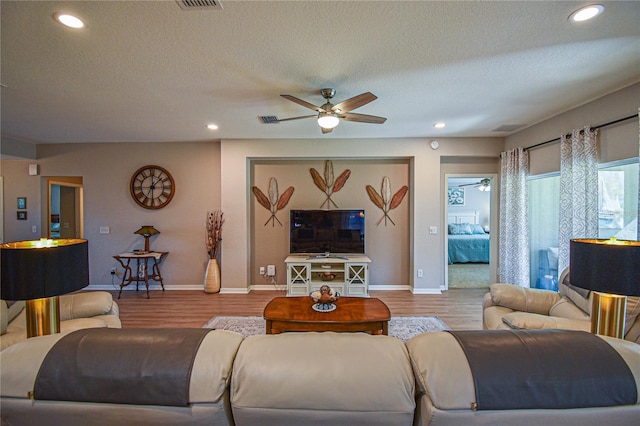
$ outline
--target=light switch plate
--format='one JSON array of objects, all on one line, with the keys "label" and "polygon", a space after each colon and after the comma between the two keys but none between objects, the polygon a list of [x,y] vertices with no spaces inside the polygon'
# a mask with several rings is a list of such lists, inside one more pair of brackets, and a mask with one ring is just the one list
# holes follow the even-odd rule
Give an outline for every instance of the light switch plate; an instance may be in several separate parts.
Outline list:
[{"label": "light switch plate", "polygon": [[110,232],[110,227],[108,226],[100,226],[99,229],[99,233],[102,234],[109,234]]},{"label": "light switch plate", "polygon": [[434,235],[438,234],[437,233],[437,226],[430,226],[429,229],[429,234]]}]

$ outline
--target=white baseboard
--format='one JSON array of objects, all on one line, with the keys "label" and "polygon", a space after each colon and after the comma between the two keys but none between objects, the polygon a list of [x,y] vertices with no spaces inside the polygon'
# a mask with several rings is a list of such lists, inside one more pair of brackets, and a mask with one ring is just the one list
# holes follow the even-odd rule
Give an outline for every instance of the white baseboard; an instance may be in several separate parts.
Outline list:
[{"label": "white baseboard", "polygon": [[[370,291],[410,291],[414,294],[442,294],[440,289],[420,289],[412,288],[408,285],[373,285],[368,287]],[[249,289],[241,288],[221,288],[220,294],[247,294],[251,291],[286,291],[286,285],[281,285],[275,286],[271,284],[261,284],[259,285],[250,285]],[[91,284],[83,289],[89,291],[119,291],[119,285],[105,284]],[[165,285],[165,290],[169,291],[184,290],[203,290],[203,284],[196,284],[194,285]],[[150,290],[162,290],[160,284],[150,284]],[[122,290],[124,291],[135,291],[135,285],[129,285]],[[144,285],[139,285],[139,291],[146,291]]]},{"label": "white baseboard", "polygon": [[411,287],[408,285],[369,285],[368,289],[370,290],[368,291],[395,291],[399,290],[406,291],[410,291]]},{"label": "white baseboard", "polygon": [[413,294],[420,295],[438,295],[442,294],[441,290],[439,288],[437,289],[432,288],[424,289],[420,289],[412,288],[411,291]]}]

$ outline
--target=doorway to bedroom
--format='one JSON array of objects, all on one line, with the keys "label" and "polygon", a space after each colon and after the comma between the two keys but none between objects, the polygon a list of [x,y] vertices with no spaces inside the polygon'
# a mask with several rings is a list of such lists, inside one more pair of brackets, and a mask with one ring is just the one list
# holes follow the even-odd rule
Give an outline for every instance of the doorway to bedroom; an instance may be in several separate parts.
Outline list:
[{"label": "doorway to bedroom", "polygon": [[445,196],[445,224],[444,229],[445,237],[446,284],[445,289],[452,288],[487,288],[492,282],[492,219],[493,204],[492,187],[495,179],[495,175],[481,174],[472,175],[447,175],[446,180],[447,186]]}]

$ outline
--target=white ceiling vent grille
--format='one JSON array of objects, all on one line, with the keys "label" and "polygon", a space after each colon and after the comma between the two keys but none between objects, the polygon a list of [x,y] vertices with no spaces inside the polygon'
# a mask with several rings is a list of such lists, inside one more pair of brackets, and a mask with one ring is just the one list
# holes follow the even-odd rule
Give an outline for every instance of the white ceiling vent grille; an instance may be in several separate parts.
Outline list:
[{"label": "white ceiling vent grille", "polygon": [[527,125],[525,124],[506,124],[498,127],[492,130],[494,132],[512,132],[517,130]]},{"label": "white ceiling vent grille", "polygon": [[279,121],[277,117],[278,116],[259,116],[259,119],[265,124],[278,123]]},{"label": "white ceiling vent grille", "polygon": [[184,10],[219,10],[223,9],[221,2],[218,0],[176,0],[179,6]]}]

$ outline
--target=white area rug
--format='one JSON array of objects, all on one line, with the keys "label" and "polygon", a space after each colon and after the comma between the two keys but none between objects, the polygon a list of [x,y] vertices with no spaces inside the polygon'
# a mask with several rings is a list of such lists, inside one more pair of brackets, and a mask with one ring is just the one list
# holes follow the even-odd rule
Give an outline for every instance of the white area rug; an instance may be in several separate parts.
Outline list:
[{"label": "white area rug", "polygon": [[[415,335],[427,332],[441,331],[450,329],[441,319],[436,316],[419,317],[415,316],[397,317],[392,317],[388,326],[390,336],[396,337],[405,342]],[[203,326],[203,328],[222,329],[240,333],[247,337],[252,335],[265,334],[265,321],[262,317],[254,316],[215,316]]]}]

